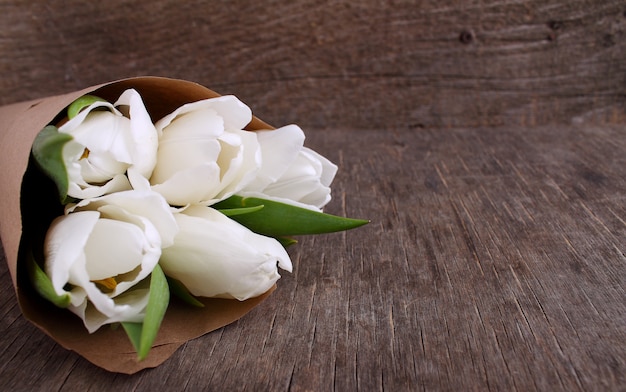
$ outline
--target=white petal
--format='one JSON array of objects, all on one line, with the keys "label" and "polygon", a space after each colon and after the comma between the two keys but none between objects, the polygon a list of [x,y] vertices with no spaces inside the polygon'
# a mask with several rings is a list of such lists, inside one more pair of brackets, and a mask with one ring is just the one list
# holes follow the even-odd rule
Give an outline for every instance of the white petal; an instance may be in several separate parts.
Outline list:
[{"label": "white petal", "polygon": [[115,105],[127,105],[130,109],[130,136],[132,140],[131,156],[134,169],[146,178],[150,177],[156,163],[156,154],[158,146],[158,135],[155,127],[138,92],[132,89],[128,89],[122,94]]},{"label": "white petal", "polygon": [[212,98],[187,104],[182,106],[172,113],[157,122],[156,127],[159,132],[171,123],[177,116],[190,112],[203,109],[209,109],[213,110],[220,115],[223,119],[225,129],[230,130],[236,129],[237,130],[243,129],[252,119],[252,113],[248,106],[233,96],[220,96],[222,97]]},{"label": "white petal", "polygon": [[62,150],[63,159],[68,173],[68,177],[70,182],[74,182],[83,185],[88,185],[82,180],[81,170],[81,166],[78,161],[84,152],[85,147],[73,139],[66,143]]},{"label": "white petal", "polygon": [[90,150],[90,156],[103,152],[107,152],[119,162],[130,165],[132,162],[132,157],[130,149],[132,144],[132,140],[130,132],[130,120],[122,116],[106,111],[94,111],[71,133],[75,140]]},{"label": "white petal", "polygon": [[276,183],[270,186],[263,192],[269,196],[274,196],[297,201],[301,203],[308,204],[321,208],[330,200],[330,188],[324,186],[320,183],[318,178],[310,177],[302,177],[302,178],[287,182]]},{"label": "white petal", "polygon": [[141,264],[144,247],[145,238],[141,229],[134,225],[124,222],[108,219],[99,219],[94,228],[85,246],[86,264],[86,270],[91,280],[100,280],[112,277],[132,271]]},{"label": "white petal", "polygon": [[[145,278],[151,273],[158,261],[161,255],[161,238],[157,229],[150,220],[142,216],[133,214],[121,207],[110,204],[104,204],[97,209],[101,214],[101,220],[104,218],[112,218],[132,225],[138,228],[142,231],[143,237],[135,237],[136,241],[126,243],[134,250],[127,252],[127,255],[134,253],[136,257],[127,261],[128,266],[134,264],[136,268],[123,275],[117,275],[118,284],[109,296],[114,297],[129,289]],[[114,253],[109,257],[115,257]],[[89,254],[86,259],[89,260]],[[94,278],[90,276],[91,281]]]},{"label": "white petal", "polygon": [[243,300],[257,296],[267,291],[280,277],[277,270],[277,265],[291,272],[292,266],[288,255],[280,243],[274,239],[256,234],[246,228],[209,207],[191,206],[182,213],[175,215],[181,229],[173,246],[163,251],[160,263],[167,275],[179,280],[196,296],[234,298]]},{"label": "white petal", "polygon": [[97,101],[80,111],[75,117],[64,124],[59,128],[59,132],[73,134],[74,130],[81,125],[89,114],[95,109],[101,108],[105,108],[113,113],[117,115],[122,115],[111,103],[103,101]]},{"label": "white petal", "polygon": [[260,147],[255,133],[241,130],[237,131],[232,131],[219,138],[222,143],[222,151],[219,158],[218,163],[221,169],[222,175],[219,193],[215,196],[217,200],[226,198],[237,192],[253,181],[261,165],[261,156]]},{"label": "white petal", "polygon": [[78,162],[81,168],[81,173],[83,181],[89,184],[96,184],[108,181],[117,175],[125,173],[130,164],[123,163],[119,161],[112,155],[105,151],[106,152],[92,153],[88,158],[80,159]]},{"label": "white petal", "polygon": [[152,189],[162,195],[172,206],[183,206],[194,203],[200,203],[213,198],[219,190],[220,182],[220,167],[214,162],[208,162],[201,165],[177,172],[171,178],[160,184],[153,185]]},{"label": "white petal", "polygon": [[157,155],[157,164],[150,180],[153,185],[160,184],[165,182],[181,171],[203,165],[208,162],[216,162],[218,158],[221,148],[219,141],[213,137],[193,137],[188,139],[184,138],[169,138],[161,141]]},{"label": "white petal", "polygon": [[[154,222],[162,226],[171,243],[178,228],[170,208],[160,195],[150,191],[126,191],[95,199],[85,200],[67,208],[67,214],[55,220],[51,226],[46,237],[44,253],[46,257],[45,270],[52,282],[56,292],[61,295],[70,283],[70,310],[79,315],[91,333],[104,324],[120,321],[141,321],[147,304],[149,283],[146,279],[158,262],[161,254],[161,236]],[[93,281],[113,277],[119,282],[112,292],[103,292]]]},{"label": "white petal", "polygon": [[304,147],[302,152],[310,157],[310,159],[316,159],[321,163],[322,169],[320,181],[324,186],[330,186],[337,172],[338,168],[337,166],[325,157],[313,150],[306,147]]},{"label": "white petal", "polygon": [[[101,211],[103,207],[110,206],[120,207],[128,215],[132,214],[148,219],[158,233],[158,243],[153,240],[153,246],[167,246],[171,245],[178,230],[176,222],[169,206],[165,199],[159,194],[150,190],[143,191],[137,190],[121,192],[114,193],[95,199],[91,199],[83,200],[77,204],[69,208],[66,212],[71,212],[77,210],[96,210]],[[126,218],[118,213],[115,218],[129,221],[130,218]],[[133,222],[143,225],[143,223],[135,221]],[[111,214],[110,209],[106,210]]]},{"label": "white petal", "polygon": [[293,163],[296,159],[303,146],[305,136],[302,130],[296,125],[290,125],[274,130],[260,131],[256,132],[261,151],[262,159],[262,165],[253,182],[244,188],[247,191],[261,191],[268,185],[278,180]]},{"label": "white petal", "polygon": [[315,189],[305,196],[299,200],[306,204],[313,205],[321,209],[331,200],[331,189],[328,187],[320,186],[318,185]]},{"label": "white petal", "polygon": [[[96,102],[80,112],[77,116],[58,129],[73,136],[73,140],[65,145],[63,151],[64,159],[68,171],[69,183],[68,195],[78,198],[96,197],[106,193],[125,189],[129,189],[128,181],[120,178],[132,163],[132,139],[129,130],[130,121],[126,118],[109,103],[103,102]],[[94,111],[95,108],[107,108],[107,111]],[[111,179],[115,179],[113,184],[109,184]],[[83,157],[84,152],[88,152],[87,156]]]},{"label": "white petal", "polygon": [[90,186],[92,185],[81,186],[77,183],[73,182],[69,183],[68,195],[80,199],[88,199],[103,196],[101,195],[130,190],[131,186],[127,177],[123,174],[119,174],[101,186]]},{"label": "white petal", "polygon": [[151,187],[149,179],[144,176],[133,167],[130,167],[127,171],[126,175],[129,182],[133,190],[144,191],[150,191]]},{"label": "white petal", "polygon": [[224,133],[224,120],[213,108],[200,108],[194,111],[184,112],[175,117],[166,127],[162,128],[162,133],[160,137],[160,142],[169,141],[192,141],[196,139],[214,139]]},{"label": "white petal", "polygon": [[[95,301],[91,303],[87,302],[70,309],[82,318],[85,326],[91,334],[103,325],[118,322],[142,322],[145,315],[145,311],[149,297],[149,290],[143,282],[139,285],[117,297],[113,299],[103,295],[95,297]],[[107,309],[105,314],[99,309]]]},{"label": "white petal", "polygon": [[56,293],[62,296],[65,292],[64,287],[69,281],[70,277],[70,270],[74,264],[84,262],[84,248],[87,241],[100,216],[99,212],[89,211],[59,217],[53,221],[47,233],[45,241],[45,272],[50,278]]},{"label": "white petal", "polygon": [[[263,189],[256,192],[263,194],[272,199],[278,201],[281,199],[307,205],[316,209],[320,209],[330,201],[330,190],[329,186],[333,179],[337,170],[337,166],[313,150],[303,147],[300,151],[296,159],[277,181],[273,182]],[[239,192],[240,195],[255,193],[255,192]],[[294,204],[289,201],[288,204]]]}]

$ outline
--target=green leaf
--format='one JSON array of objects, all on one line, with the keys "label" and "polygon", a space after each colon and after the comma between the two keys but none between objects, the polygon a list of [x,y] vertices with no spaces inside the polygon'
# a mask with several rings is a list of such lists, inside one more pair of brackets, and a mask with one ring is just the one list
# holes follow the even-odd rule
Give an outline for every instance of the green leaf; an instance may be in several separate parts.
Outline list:
[{"label": "green leaf", "polygon": [[142,323],[123,322],[121,323],[130,340],[137,352],[139,361],[146,358],[154,342],[169,303],[170,294],[166,278],[161,268],[158,264],[152,271],[150,283],[150,291],[149,298],[144,319]]},{"label": "green leaf", "polygon": [[143,325],[142,323],[126,322],[122,322],[121,324],[130,340],[136,352],[139,352],[140,348],[142,331]]},{"label": "green leaf", "polygon": [[36,137],[33,143],[32,152],[34,158],[40,168],[47,176],[53,180],[57,187],[61,203],[65,204],[69,201],[67,194],[69,186],[69,182],[67,170],[63,157],[63,149],[66,144],[74,138],[71,135],[59,132],[55,126],[46,126]]},{"label": "green leaf", "polygon": [[263,209],[249,213],[231,216],[232,219],[247,227],[257,233],[273,237],[283,237],[295,235],[320,234],[346,230],[362,226],[370,221],[341,217],[270,200],[250,197],[246,198],[235,195],[212,206],[220,211],[231,208],[249,208],[263,205]]},{"label": "green leaf", "polygon": [[261,210],[264,206],[265,205],[259,205],[257,206],[241,208],[228,208],[219,210],[221,213],[229,217],[239,215],[241,215],[254,212]]},{"label": "green leaf", "polygon": [[298,241],[292,238],[286,237],[279,237],[275,238],[283,245],[283,247],[287,248],[287,247],[292,245],[297,244]]},{"label": "green leaf", "polygon": [[105,102],[107,101],[96,96],[90,95],[85,95],[73,101],[68,107],[67,112],[68,117],[70,120],[76,116],[80,111],[96,102]]},{"label": "green leaf", "polygon": [[191,294],[185,286],[180,281],[170,277],[167,277],[167,279],[171,293],[173,294],[188,304],[197,307],[204,307],[204,304]]},{"label": "green leaf", "polygon": [[36,261],[31,251],[27,250],[25,255],[30,281],[37,292],[44,298],[51,302],[58,307],[65,308],[70,305],[70,295],[67,293],[63,295],[58,295],[55,290],[50,279],[41,268]]},{"label": "green leaf", "polygon": [[143,324],[140,346],[138,354],[140,360],[146,357],[155,339],[166,311],[169,301],[170,294],[166,278],[158,263],[153,270],[151,276],[149,299]]}]

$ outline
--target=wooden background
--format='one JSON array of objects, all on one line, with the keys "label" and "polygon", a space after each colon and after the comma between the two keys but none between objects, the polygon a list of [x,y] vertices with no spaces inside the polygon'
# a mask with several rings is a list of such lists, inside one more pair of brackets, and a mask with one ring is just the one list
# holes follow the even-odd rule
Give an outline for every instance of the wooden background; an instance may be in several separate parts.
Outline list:
[{"label": "wooden background", "polygon": [[626,3],[612,0],[350,1],[119,1],[97,2],[72,0],[63,2],[0,1],[0,105],[57,94],[124,77],[144,75],[166,76],[196,81],[224,94],[233,93],[251,106],[255,114],[275,126],[296,122],[307,131],[307,144],[340,164],[328,212],[372,219],[368,226],[346,233],[301,238],[300,244],[290,250],[295,272],[284,274],[275,293],[240,321],[187,343],[160,367],[130,376],[108,373],[60,347],[21,316],[4,261],[0,267],[0,390],[91,390],[144,391],[153,390],[365,390],[564,390],[626,391]]}]

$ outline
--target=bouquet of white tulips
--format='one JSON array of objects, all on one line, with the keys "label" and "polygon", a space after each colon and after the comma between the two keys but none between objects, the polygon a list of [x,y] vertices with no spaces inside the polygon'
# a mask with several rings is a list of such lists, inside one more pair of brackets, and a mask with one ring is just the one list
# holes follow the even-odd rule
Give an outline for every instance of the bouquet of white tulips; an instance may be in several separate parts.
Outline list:
[{"label": "bouquet of white tulips", "polygon": [[[10,107],[0,114],[22,117],[9,122],[8,130],[2,134],[3,154],[18,160],[17,175],[21,176],[19,200],[11,199],[0,207],[10,208],[19,202],[20,245],[16,248],[16,236],[9,226],[16,216],[0,215],[1,233],[18,298],[26,316],[51,336],[98,365],[114,371],[131,372],[163,362],[180,342],[232,322],[273,291],[281,270],[291,272],[292,266],[286,247],[296,242],[292,236],[349,230],[368,221],[323,214],[322,209],[330,200],[330,185],[338,168],[326,158],[304,146],[305,134],[296,124],[275,129],[253,116],[249,107],[233,96],[220,96],[197,84],[171,79],[144,77],[115,82],[51,99]],[[122,360],[114,353],[93,350],[84,334],[76,338],[76,328],[66,326],[79,320],[94,344],[116,346],[120,332],[136,351],[135,357]],[[159,342],[158,347],[171,345],[170,350],[148,357],[162,327],[177,338]],[[214,318],[192,332],[177,319],[186,313],[203,319]],[[4,194],[15,192],[16,180],[0,177]],[[12,153],[5,145],[15,131],[21,139]],[[48,308],[52,304],[76,315],[71,317]],[[182,299],[174,311],[169,304],[172,296]],[[24,147],[31,144],[26,167]],[[210,313],[196,310],[209,306]]]}]

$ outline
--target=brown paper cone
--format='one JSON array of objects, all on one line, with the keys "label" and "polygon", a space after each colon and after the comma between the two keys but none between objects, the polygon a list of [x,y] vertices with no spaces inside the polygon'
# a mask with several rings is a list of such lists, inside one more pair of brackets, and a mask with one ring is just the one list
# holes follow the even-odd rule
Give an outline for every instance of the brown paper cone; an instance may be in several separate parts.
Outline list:
[{"label": "brown paper cone", "polygon": [[[85,94],[93,94],[114,102],[125,89],[134,88],[139,92],[154,122],[186,103],[219,96],[207,88],[192,82],[158,77],[138,77],[111,82],[63,95],[51,97],[0,107],[0,203],[0,234],[10,272],[20,306],[25,317],[65,348],[73,350],[94,364],[109,371],[131,374],[143,369],[158,366],[173,354],[177,348],[187,341],[224,326],[240,318],[268,296],[274,288],[263,295],[246,301],[215,299],[203,299],[205,308],[195,308],[173,301],[168,309],[149,357],[139,362],[133,347],[122,329],[113,329],[105,326],[93,334],[89,334],[78,317],[43,300],[29,287],[20,287],[18,276],[18,253],[22,229],[20,206],[20,193],[23,175],[26,170],[33,141],[38,132],[75,99]],[[272,127],[255,117],[248,126],[248,130],[268,129]]]}]

